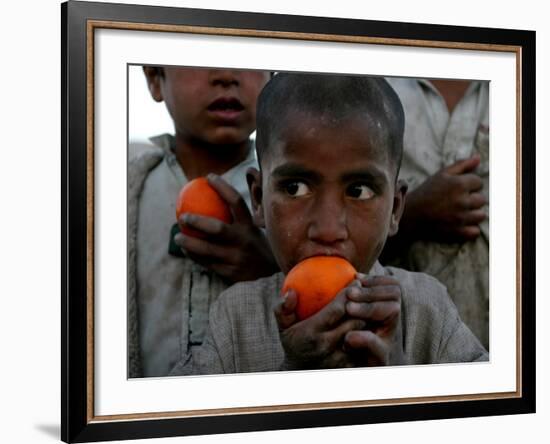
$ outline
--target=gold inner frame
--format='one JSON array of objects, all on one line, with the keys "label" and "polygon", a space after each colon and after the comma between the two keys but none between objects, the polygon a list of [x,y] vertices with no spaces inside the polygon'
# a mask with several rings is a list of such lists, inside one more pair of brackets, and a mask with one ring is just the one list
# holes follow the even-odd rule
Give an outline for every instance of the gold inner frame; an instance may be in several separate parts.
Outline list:
[{"label": "gold inner frame", "polygon": [[[522,295],[521,291],[522,273],[522,245],[521,240],[522,218],[521,209],[522,195],[521,191],[522,177],[521,151],[522,141],[522,70],[522,50],[521,46],[474,43],[352,36],[257,30],[137,23],[111,21],[87,20],[87,27],[87,159],[87,356],[87,423],[99,422],[212,416],[317,410],[412,404],[505,399],[522,397],[522,328]],[[352,401],[228,408],[107,415],[95,416],[94,411],[94,236],[94,31],[101,28],[106,29],[183,33],[209,35],[284,39],[297,40],[405,46],[414,47],[473,50],[493,52],[510,52],[516,55],[516,246],[516,378],[516,391],[480,394],[399,398],[379,400]]]}]

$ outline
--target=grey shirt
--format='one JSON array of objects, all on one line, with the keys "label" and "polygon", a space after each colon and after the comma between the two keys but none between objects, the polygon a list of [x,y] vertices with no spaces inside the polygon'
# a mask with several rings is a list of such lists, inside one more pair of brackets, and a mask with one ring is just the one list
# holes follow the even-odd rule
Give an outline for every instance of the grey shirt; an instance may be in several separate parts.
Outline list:
[{"label": "grey shirt", "polygon": [[[238,283],[223,292],[211,308],[208,333],[202,347],[185,362],[181,362],[172,370],[172,375],[205,374],[276,371],[283,369],[284,351],[280,341],[277,323],[273,313],[273,308],[280,298],[284,274],[278,273],[270,277],[251,282]],[[383,267],[376,262],[370,274],[394,276],[400,284],[402,292],[402,309],[401,314],[403,346],[406,364],[422,364],[467,362],[488,360],[488,354],[475,336],[461,320],[444,287],[436,280],[425,274],[408,272],[402,269]]]},{"label": "grey shirt", "polygon": [[[139,343],[132,360],[139,360],[141,369],[130,370],[130,376],[166,376],[178,360],[184,359],[193,349],[201,344],[206,330],[210,305],[228,285],[221,277],[199,265],[186,256],[176,256],[169,254],[169,245],[172,226],[176,223],[175,206],[180,189],[188,182],[172,151],[173,136],[164,135],[152,139],[153,145],[141,147],[131,146],[132,157],[129,167],[129,253],[135,257],[135,261],[129,260],[129,278],[135,286],[130,285],[130,297],[135,307],[134,313],[129,309],[129,324],[136,324],[135,339]],[[236,189],[251,206],[245,174],[248,167],[258,165],[252,148],[247,159],[221,176]],[[135,168],[149,156],[156,156],[147,168]],[[141,188],[131,186],[134,182],[141,182]]]}]

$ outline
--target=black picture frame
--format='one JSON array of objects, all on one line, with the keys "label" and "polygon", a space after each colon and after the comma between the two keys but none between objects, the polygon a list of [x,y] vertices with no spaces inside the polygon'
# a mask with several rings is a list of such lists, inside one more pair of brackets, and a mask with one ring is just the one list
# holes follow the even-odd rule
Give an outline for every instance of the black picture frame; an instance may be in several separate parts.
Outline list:
[{"label": "black picture frame", "polygon": [[[64,442],[85,442],[314,427],[529,413],[535,412],[535,116],[535,31],[497,29],[298,16],[70,1],[61,5],[62,41],[62,127],[62,334],[61,435]],[[388,41],[433,42],[442,47],[452,47],[458,42],[462,45],[501,45],[514,48],[519,57],[518,76],[521,80],[518,92],[520,132],[517,143],[520,182],[518,186],[520,227],[518,268],[519,272],[518,363],[518,391],[489,399],[452,400],[435,402],[328,408],[318,409],[205,415],[192,417],[153,418],[101,420],[93,415],[93,362],[89,361],[93,348],[93,210],[93,131],[93,110],[90,106],[90,56],[93,64],[93,55],[90,51],[90,36],[98,22],[123,25],[132,30],[132,24],[148,24],[276,33],[281,36],[285,33],[334,38],[366,37]]]}]

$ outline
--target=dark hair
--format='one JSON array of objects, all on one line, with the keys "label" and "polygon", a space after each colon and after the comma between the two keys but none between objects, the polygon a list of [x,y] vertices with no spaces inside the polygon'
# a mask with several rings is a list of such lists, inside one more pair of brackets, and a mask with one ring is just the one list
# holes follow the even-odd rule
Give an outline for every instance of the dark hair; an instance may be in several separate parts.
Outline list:
[{"label": "dark hair", "polygon": [[295,111],[308,113],[317,116],[330,116],[331,125],[336,125],[344,119],[352,117],[364,116],[366,121],[373,129],[368,136],[371,144],[385,150],[389,150],[390,158],[394,161],[398,172],[401,161],[403,148],[404,114],[402,105],[397,95],[386,80],[380,77],[323,74],[279,73],[270,80],[259,96],[257,106],[257,124],[256,147],[259,161],[286,123],[285,117]]}]

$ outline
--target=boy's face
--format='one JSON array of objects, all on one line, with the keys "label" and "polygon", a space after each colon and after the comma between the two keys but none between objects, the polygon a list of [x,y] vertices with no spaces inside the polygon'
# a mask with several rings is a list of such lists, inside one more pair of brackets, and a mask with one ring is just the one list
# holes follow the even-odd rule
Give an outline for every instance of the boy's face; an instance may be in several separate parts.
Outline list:
[{"label": "boy's face", "polygon": [[256,100],[263,87],[269,79],[269,73],[261,71],[246,71],[168,67],[158,68],[144,67],[151,94],[156,101],[164,101],[175,125],[176,133],[188,139],[211,144],[238,144],[244,142],[255,129]]},{"label": "boy's face", "polygon": [[395,183],[396,167],[385,148],[371,146],[369,139],[369,125],[359,118],[348,119],[337,125],[324,125],[321,117],[295,113],[285,119],[288,124],[277,136],[263,156],[261,165],[262,173],[248,174],[255,211],[256,222],[264,227],[275,257],[285,274],[297,263],[309,257],[319,255],[333,255],[345,257],[359,272],[368,272],[381,253],[387,237],[396,233],[403,208],[406,186]]}]

